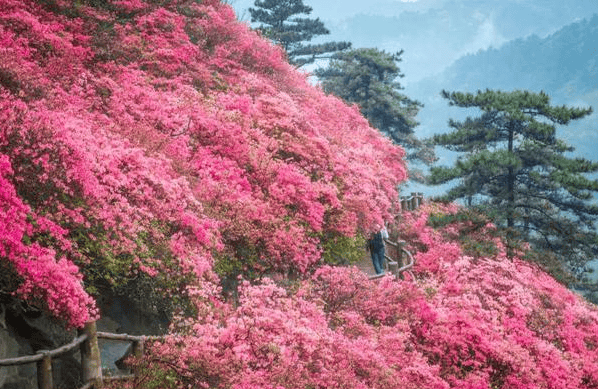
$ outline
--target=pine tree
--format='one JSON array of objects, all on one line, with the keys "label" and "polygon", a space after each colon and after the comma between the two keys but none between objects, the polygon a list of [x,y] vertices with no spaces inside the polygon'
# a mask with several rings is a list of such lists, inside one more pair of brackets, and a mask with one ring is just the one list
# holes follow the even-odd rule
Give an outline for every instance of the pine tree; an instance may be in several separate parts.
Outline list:
[{"label": "pine tree", "polygon": [[587,178],[586,173],[598,172],[598,164],[581,158],[570,158],[565,155],[575,149],[556,137],[556,125],[563,125],[591,114],[592,108],[551,107],[548,94],[523,91],[506,92],[487,90],[474,94],[442,91],[443,97],[449,100],[450,105],[465,108],[479,108],[482,112],[481,117],[467,118],[464,122],[449,121],[452,132],[434,136],[433,142],[452,151],[466,153],[458,159],[453,167],[435,167],[431,169],[430,182],[436,185],[460,180],[443,198],[447,200],[464,199],[471,205],[475,196],[477,205],[493,215],[498,225],[506,228],[509,255],[513,255],[512,246],[515,238],[520,237],[534,243],[536,247],[556,255],[563,263],[579,269],[586,261],[596,257],[598,236],[595,231],[595,223],[598,211],[593,195],[598,189],[598,181]]},{"label": "pine tree", "polygon": [[433,149],[425,144],[415,136],[414,129],[417,125],[415,118],[422,104],[408,97],[400,92],[403,88],[398,79],[404,77],[398,65],[401,60],[402,51],[392,54],[376,48],[360,48],[334,54],[332,59],[327,68],[317,69],[313,72],[319,79],[325,92],[333,94],[349,102],[358,104],[363,115],[369,120],[372,125],[388,136],[396,143],[401,145],[409,152],[408,159],[431,163],[435,159]]},{"label": "pine tree", "polygon": [[292,17],[296,15],[309,15],[313,11],[312,7],[304,5],[302,0],[256,0],[254,4],[256,8],[249,8],[252,23],[257,22],[261,23],[257,28],[266,37],[281,45],[287,53],[290,62],[299,67],[309,63],[313,63],[316,59],[330,53],[350,48],[351,42],[329,42],[321,44],[304,44],[317,36],[331,34],[319,18],[314,19],[308,18]]}]

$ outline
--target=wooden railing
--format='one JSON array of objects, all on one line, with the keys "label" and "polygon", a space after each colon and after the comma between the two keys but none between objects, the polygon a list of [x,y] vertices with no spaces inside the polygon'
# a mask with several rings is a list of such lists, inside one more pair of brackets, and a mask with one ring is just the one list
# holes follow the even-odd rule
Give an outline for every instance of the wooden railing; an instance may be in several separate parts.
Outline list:
[{"label": "wooden railing", "polygon": [[[394,275],[396,279],[404,279],[404,274],[407,273],[412,280],[415,279],[411,269],[412,269],[415,263],[414,258],[410,252],[404,248],[405,242],[403,241],[395,242],[385,239],[386,248],[385,257],[387,267],[387,271]],[[386,273],[375,275],[369,277],[370,280],[378,279],[385,276]]]},{"label": "wooden railing", "polygon": [[423,193],[417,192],[411,192],[410,196],[400,196],[401,211],[412,211],[417,209],[423,202]]},{"label": "wooden railing", "polygon": [[77,389],[101,389],[104,381],[109,380],[129,379],[134,377],[138,373],[133,369],[133,374],[117,376],[103,377],[101,366],[101,357],[98,342],[98,338],[132,342],[132,354],[137,357],[142,357],[144,350],[144,342],[149,339],[163,339],[163,337],[157,336],[135,336],[124,334],[118,334],[102,332],[97,332],[95,322],[90,322],[83,329],[79,330],[78,336],[70,343],[53,350],[40,350],[34,355],[5,359],[0,359],[0,366],[12,366],[32,363],[36,363],[37,367],[37,380],[39,389],[54,389],[52,373],[52,358],[58,357],[73,350],[80,346],[81,360],[81,377],[84,384]]},{"label": "wooden railing", "polygon": [[[128,341],[132,343],[131,355],[137,358],[144,356],[145,342],[147,340],[161,340],[165,338],[164,336],[150,336],[144,335],[140,336],[136,336],[125,334],[118,334],[103,332],[98,332],[96,336],[100,339],[105,339],[123,341]],[[138,377],[140,372],[133,367],[132,374],[113,376],[104,376],[102,381],[109,381],[128,379]]]},{"label": "wooden railing", "polygon": [[[414,259],[411,253],[404,248],[405,242],[401,241],[396,242],[386,239],[385,240],[386,249],[385,254],[386,266],[386,270],[394,275],[397,279],[399,278],[403,279],[406,272],[414,280],[414,276],[411,269],[412,269],[415,263]],[[422,205],[424,200],[423,193],[417,192],[412,192],[410,196],[400,196],[401,212],[408,211],[412,211],[417,209]],[[369,276],[370,280],[378,279],[384,276],[385,272],[381,274]]]},{"label": "wooden railing", "polygon": [[40,350],[34,355],[5,359],[0,359],[0,366],[12,366],[32,363],[36,363],[37,367],[37,380],[39,389],[54,389],[52,373],[52,358],[60,356],[73,350],[77,347],[80,347],[81,359],[82,379],[85,384],[78,389],[100,388],[102,378],[100,354],[97,341],[96,322],[90,322],[83,329],[79,331],[79,335],[70,343],[53,350]]}]

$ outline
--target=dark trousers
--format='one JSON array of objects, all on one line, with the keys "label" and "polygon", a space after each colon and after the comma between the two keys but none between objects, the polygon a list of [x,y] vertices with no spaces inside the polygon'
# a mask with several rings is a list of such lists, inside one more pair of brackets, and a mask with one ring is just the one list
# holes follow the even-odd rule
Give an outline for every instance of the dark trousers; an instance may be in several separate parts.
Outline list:
[{"label": "dark trousers", "polygon": [[373,264],[376,274],[380,274],[384,272],[384,265],[385,261],[384,254],[385,256],[385,251],[384,247],[380,247],[382,248],[375,250],[371,250],[371,256]]}]

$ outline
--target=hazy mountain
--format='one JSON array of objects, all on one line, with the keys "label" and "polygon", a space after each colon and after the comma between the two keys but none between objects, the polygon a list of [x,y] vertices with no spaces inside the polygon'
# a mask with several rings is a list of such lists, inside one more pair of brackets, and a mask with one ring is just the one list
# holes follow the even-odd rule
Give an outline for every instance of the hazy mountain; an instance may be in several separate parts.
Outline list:
[{"label": "hazy mountain", "polygon": [[[492,48],[462,57],[439,74],[422,80],[408,87],[406,93],[410,96],[418,99],[426,105],[417,118],[422,122],[418,129],[420,136],[424,137],[447,131],[447,122],[449,118],[461,119],[468,114],[476,116],[476,111],[468,112],[461,108],[448,107],[447,102],[438,95],[441,90],[475,92],[480,89],[499,89],[503,90],[524,89],[536,92],[543,90],[551,96],[553,103],[598,108],[598,14],[590,18],[568,25],[544,38],[533,35],[524,39],[517,39],[504,44],[498,49]],[[598,161],[598,114],[594,114],[585,119],[559,129],[559,135],[577,148],[576,154]]]},{"label": "hazy mountain", "polygon": [[598,37],[598,14],[588,19],[567,26],[543,39],[535,35],[524,39],[518,39],[505,44],[498,49],[493,48],[463,57],[443,72],[442,76],[452,88],[478,89],[487,88],[545,90],[561,97],[582,95],[598,88],[598,66],[596,62]]},{"label": "hazy mountain", "polygon": [[[320,17],[332,34],[316,38],[317,43],[328,41],[351,41],[354,47],[374,47],[392,52],[404,49],[403,61],[400,66],[406,77],[401,81],[408,86],[426,77],[438,74],[460,57],[491,47],[500,47],[507,42],[533,35],[543,38],[565,26],[598,12],[598,1],[593,0],[377,0],[303,0],[304,4],[311,6],[313,11],[310,17]],[[254,0],[226,0],[232,3],[241,19],[249,21],[248,8],[254,6]]]}]

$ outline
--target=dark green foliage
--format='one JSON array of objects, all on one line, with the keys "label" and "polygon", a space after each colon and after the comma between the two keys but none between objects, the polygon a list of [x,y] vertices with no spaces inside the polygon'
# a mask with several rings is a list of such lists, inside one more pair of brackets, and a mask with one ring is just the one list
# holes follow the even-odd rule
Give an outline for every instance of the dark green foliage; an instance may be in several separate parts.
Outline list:
[{"label": "dark green foliage", "polygon": [[352,265],[363,259],[364,253],[364,248],[366,245],[366,241],[364,237],[360,235],[356,235],[355,237],[349,237],[338,234],[330,235],[330,234],[321,238],[323,251],[322,254],[322,259],[326,264],[335,265]]},{"label": "dark green foliage", "polygon": [[524,258],[525,260],[536,263],[543,269],[549,273],[559,282],[568,287],[571,286],[581,286],[579,280],[577,280],[567,265],[563,262],[563,258],[555,254],[554,252],[537,247],[537,248],[530,250],[526,250]]},{"label": "dark green foliage", "polygon": [[319,18],[314,19],[298,17],[295,15],[308,15],[312,12],[312,8],[303,4],[303,0],[256,0],[254,4],[256,8],[248,8],[251,15],[251,22],[257,22],[261,23],[257,28],[263,35],[282,46],[285,50],[291,63],[299,67],[312,62],[326,54],[346,49],[352,45],[348,42],[331,42],[320,44],[304,44],[317,36],[331,34]]},{"label": "dark green foliage", "polygon": [[423,105],[401,93],[402,87],[398,80],[404,76],[401,72],[398,64],[401,60],[402,51],[397,53],[391,54],[376,48],[360,48],[334,54],[328,67],[323,69],[317,69],[314,73],[320,80],[324,90],[341,98],[348,102],[358,104],[363,115],[369,120],[372,125],[388,136],[396,143],[401,145],[410,152],[409,159],[416,159],[430,164],[435,159],[432,148],[426,145],[415,136],[414,129],[417,125],[415,117]]},{"label": "dark green foliage", "polygon": [[428,225],[436,229],[441,228],[454,223],[459,223],[462,225],[466,224],[469,226],[465,229],[469,232],[477,231],[492,221],[485,215],[470,209],[465,208],[460,210],[454,214],[439,213],[441,214],[430,214],[427,220],[427,225]]},{"label": "dark green foliage", "polygon": [[14,295],[18,288],[23,282],[22,276],[19,276],[14,266],[11,262],[4,260],[0,261],[0,303],[6,297]]},{"label": "dark green foliage", "polygon": [[227,247],[231,248],[225,252],[220,252],[214,253],[215,261],[213,266],[214,270],[222,280],[236,280],[238,276],[251,280],[259,279],[272,270],[271,266],[267,265],[259,255],[264,249],[259,242],[257,244],[243,240],[237,241],[227,241]]},{"label": "dark green foliage", "polygon": [[[501,236],[500,230],[490,229],[487,227],[492,221],[488,216],[471,209],[463,208],[455,214],[430,214],[428,218],[427,224],[433,228],[441,230],[447,239],[458,241],[465,254],[475,258],[480,257],[490,257],[496,255],[498,251],[494,238]],[[450,225],[454,226],[454,228],[444,228]]]},{"label": "dark green foliage", "polygon": [[574,149],[556,137],[556,125],[566,125],[572,120],[583,118],[592,112],[591,108],[552,107],[548,94],[523,91],[506,92],[487,90],[475,94],[442,92],[451,105],[466,108],[477,107],[483,112],[478,118],[469,118],[462,122],[449,121],[452,133],[434,136],[434,143],[453,151],[466,153],[451,167],[435,167],[431,169],[430,182],[434,184],[458,182],[442,199],[446,200],[465,199],[468,206],[474,206],[490,215],[498,226],[505,228],[510,255],[518,238],[533,243],[537,250],[552,252],[563,263],[578,269],[598,254],[595,224],[598,212],[593,195],[598,189],[598,180],[589,179],[585,173],[598,172],[598,164],[581,158],[569,158],[564,154]]}]

